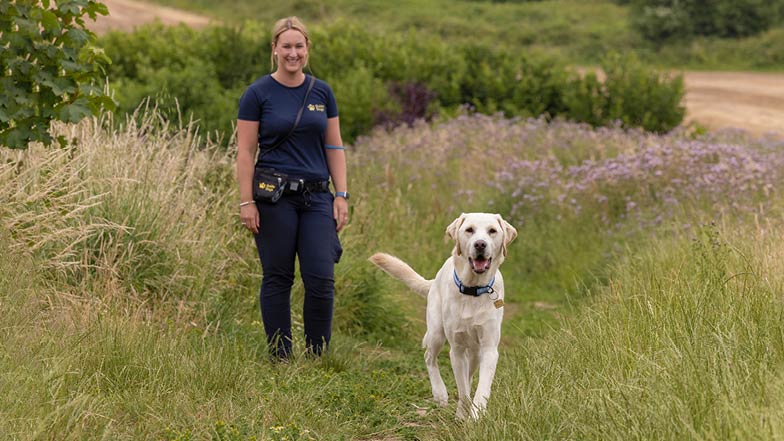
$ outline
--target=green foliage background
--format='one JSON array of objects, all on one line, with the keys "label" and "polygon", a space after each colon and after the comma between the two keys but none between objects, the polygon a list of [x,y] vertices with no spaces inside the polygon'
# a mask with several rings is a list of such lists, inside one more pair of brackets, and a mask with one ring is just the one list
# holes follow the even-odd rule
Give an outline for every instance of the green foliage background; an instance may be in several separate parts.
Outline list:
[{"label": "green foliage background", "polygon": [[715,0],[708,3],[697,0],[633,0],[628,2],[632,7],[631,21],[634,28],[646,39],[656,44],[661,44],[668,41],[688,41],[697,36],[714,36],[722,38],[731,38],[746,37],[760,34],[774,26],[781,24],[784,17],[784,0]]},{"label": "green foliage background", "polygon": [[[503,2],[460,0],[404,0],[393,2],[378,0],[296,0],[286,3],[271,2],[261,9],[255,0],[156,0],[156,3],[174,6],[213,17],[228,25],[240,24],[250,17],[265,25],[264,32],[278,18],[293,14],[300,16],[309,25],[327,25],[339,20],[359,25],[374,33],[397,33],[414,32],[423,39],[444,41],[452,43],[480,43],[508,48],[523,48],[528,52],[542,52],[557,55],[572,65],[595,65],[609,51],[634,52],[647,64],[669,69],[780,70],[784,67],[784,37],[781,22],[773,20],[770,29],[760,26],[755,30],[760,32],[744,38],[721,38],[714,35],[689,35],[672,42],[651,42],[635,27],[635,2],[630,0],[548,0],[525,2]],[[698,20],[719,15],[734,8],[766,8],[770,5],[780,4],[780,0],[769,1],[755,0],[702,2],[658,0],[654,2],[642,1],[638,4],[703,5],[700,9],[690,8],[699,14]]]},{"label": "green foliage background", "polygon": [[[157,3],[193,10],[216,18],[221,25],[201,31],[147,27],[129,35],[106,36],[103,41],[109,53],[127,61],[110,75],[123,111],[132,111],[146,96],[155,95],[166,114],[197,118],[203,130],[219,137],[230,133],[236,102],[244,87],[268,71],[269,26],[279,17],[295,14],[303,18],[313,31],[312,73],[328,81],[338,95],[344,136],[349,144],[376,124],[392,125],[438,114],[454,115],[459,107],[466,104],[483,113],[503,112],[508,116],[548,115],[602,126],[619,120],[625,125],[664,133],[681,123],[683,84],[677,77],[678,69],[780,69],[784,64],[784,31],[772,17],[769,29],[738,40],[683,31],[683,38],[675,42],[648,40],[639,27],[639,2],[553,0],[526,2],[407,0],[399,2],[340,0],[297,0],[289,4],[272,3],[261,8],[253,1],[161,0]],[[735,10],[723,3],[714,8],[712,18]],[[608,75],[597,78],[583,73],[602,68]],[[751,1],[744,2],[758,9],[764,7]]]},{"label": "green foliage background", "polygon": [[[50,121],[77,122],[86,116],[97,115],[102,108],[113,109],[115,104],[100,85],[102,67],[111,62],[102,49],[92,46],[95,36],[85,25],[85,15],[94,20],[98,14],[109,14],[106,6],[93,0],[75,0],[52,3],[48,0],[38,1],[3,1],[0,5],[0,111],[0,146],[25,149],[30,141],[53,142],[49,133]],[[63,145],[68,141],[61,137],[57,140]]]},{"label": "green foliage background", "polygon": [[[454,115],[464,104],[481,113],[503,112],[506,116],[535,116],[560,117],[602,126],[617,120],[630,127],[640,127],[657,132],[669,131],[681,122],[684,110],[680,103],[684,92],[681,79],[650,70],[631,54],[624,56],[611,55],[602,59],[606,76],[601,82],[570,69],[560,59],[515,48],[499,48],[482,42],[454,43],[422,38],[415,32],[396,34],[376,34],[351,23],[335,23],[325,27],[315,26],[311,31],[313,44],[309,66],[313,74],[329,83],[339,98],[342,134],[348,144],[381,122],[393,124],[439,114]],[[239,97],[249,84],[269,70],[267,32],[256,23],[246,23],[239,27],[212,27],[202,30],[193,30],[183,26],[168,28],[158,25],[146,26],[131,34],[112,33],[102,38],[101,43],[115,60],[108,73],[122,111],[131,112],[148,97],[154,97],[164,114],[171,118],[193,115],[203,130],[218,137],[231,132]]]}]

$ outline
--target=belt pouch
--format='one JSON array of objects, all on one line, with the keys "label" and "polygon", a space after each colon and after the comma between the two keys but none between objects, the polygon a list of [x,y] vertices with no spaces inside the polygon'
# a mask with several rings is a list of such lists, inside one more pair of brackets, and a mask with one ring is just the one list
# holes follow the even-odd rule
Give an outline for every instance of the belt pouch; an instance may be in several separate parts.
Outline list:
[{"label": "belt pouch", "polygon": [[275,203],[278,201],[284,192],[288,176],[271,168],[256,167],[254,170],[253,181],[253,199],[258,202]]}]

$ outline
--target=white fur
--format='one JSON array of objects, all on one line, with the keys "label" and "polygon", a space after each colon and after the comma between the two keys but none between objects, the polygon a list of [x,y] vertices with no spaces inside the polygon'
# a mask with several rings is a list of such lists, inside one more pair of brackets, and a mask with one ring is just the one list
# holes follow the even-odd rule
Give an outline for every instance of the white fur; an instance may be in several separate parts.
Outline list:
[{"label": "white fur", "polygon": [[[369,260],[419,294],[427,297],[427,330],[422,342],[434,400],[443,407],[447,404],[448,394],[437,364],[438,355],[445,341],[449,342],[451,363],[458,390],[457,417],[462,419],[468,416],[476,418],[486,409],[497,364],[503,314],[503,308],[495,308],[494,299],[504,299],[504,284],[502,276],[498,269],[506,256],[508,244],[517,236],[517,231],[498,214],[480,213],[464,213],[447,227],[446,234],[456,243],[452,253],[432,280],[425,279],[399,258],[383,253],[375,253]],[[454,270],[464,286],[487,286],[495,275],[494,294],[475,297],[460,293],[453,279]],[[484,255],[493,259],[489,261],[489,267],[482,274],[475,272],[468,259],[475,259],[482,248],[480,240],[484,242]],[[477,368],[479,372],[478,385],[472,401],[471,396],[471,379]]]}]

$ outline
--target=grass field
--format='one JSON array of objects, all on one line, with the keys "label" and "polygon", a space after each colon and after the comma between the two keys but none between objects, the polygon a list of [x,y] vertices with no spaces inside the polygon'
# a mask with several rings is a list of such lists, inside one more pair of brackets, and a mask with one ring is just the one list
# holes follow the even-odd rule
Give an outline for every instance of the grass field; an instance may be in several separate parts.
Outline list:
[{"label": "grass field", "polygon": [[[0,440],[598,440],[661,439],[739,440],[784,438],[784,303],[784,222],[784,141],[732,131],[714,132],[684,128],[662,135],[611,127],[457,112],[454,118],[374,130],[347,146],[351,199],[350,223],[340,235],[345,254],[336,269],[336,301],[333,343],[326,357],[314,359],[302,355],[302,284],[297,280],[292,295],[296,355],[288,364],[268,361],[257,298],[261,272],[251,236],[238,222],[233,150],[206,141],[196,125],[168,120],[150,104],[126,119],[106,113],[75,125],[56,125],[53,130],[73,142],[66,148],[31,147],[23,151],[0,151]],[[562,0],[515,3],[427,0],[398,2],[297,0],[291,3],[159,0],[163,4],[196,10],[236,25],[250,17],[266,24],[293,11],[314,25],[358,22],[378,33],[403,33],[461,43],[476,38],[560,55],[578,65],[591,65],[609,49],[634,51],[662,65],[698,68],[780,68],[781,28],[741,41],[701,40],[651,53],[629,29],[625,9],[611,2]],[[480,421],[455,421],[455,388],[445,350],[440,360],[451,403],[444,409],[432,403],[420,342],[424,329],[424,301],[373,267],[366,258],[379,250],[399,256],[431,278],[451,250],[443,230],[461,211],[500,212],[519,232],[502,269],[507,292],[500,361],[487,413]]]},{"label": "grass field", "polygon": [[[202,147],[192,128],[168,127],[151,108],[138,113],[136,122],[116,129],[109,116],[56,130],[77,142],[73,148],[3,152],[0,168],[0,339],[0,437],[7,439],[327,440],[349,439],[776,439],[782,436],[781,366],[784,359],[782,304],[781,142],[750,138],[738,132],[698,135],[681,132],[660,136],[611,128],[594,130],[580,125],[474,115],[371,134],[349,149],[352,198],[351,225],[340,235],[346,253],[338,268],[334,343],[328,357],[314,361],[301,356],[287,364],[272,365],[266,360],[257,297],[260,272],[251,239],[237,221],[232,152]],[[498,373],[487,416],[477,423],[454,421],[454,387],[445,353],[442,363],[452,406],[439,409],[431,400],[419,342],[424,329],[424,301],[373,268],[366,258],[376,250],[397,254],[431,277],[452,247],[442,239],[445,226],[461,211],[501,212],[520,232],[504,265],[508,301]],[[295,344],[301,349],[301,314],[294,308]],[[302,286],[295,284],[294,305],[301,303]]]}]

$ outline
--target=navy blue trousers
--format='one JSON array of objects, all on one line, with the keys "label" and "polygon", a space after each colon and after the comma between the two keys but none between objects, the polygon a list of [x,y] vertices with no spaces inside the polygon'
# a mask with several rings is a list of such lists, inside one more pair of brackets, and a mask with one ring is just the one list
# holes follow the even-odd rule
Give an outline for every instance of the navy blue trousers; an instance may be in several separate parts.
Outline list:
[{"label": "navy blue trousers", "polygon": [[299,261],[300,271],[305,291],[303,311],[305,341],[307,349],[317,355],[327,348],[330,340],[334,298],[334,264],[338,262],[342,252],[336,229],[336,223],[333,217],[333,195],[328,192],[304,194],[286,194],[275,204],[259,203],[260,231],[254,236],[262,267],[263,275],[260,291],[260,309],[272,357],[286,358],[291,352],[292,343],[291,326],[291,308],[290,301],[295,269],[295,256]]}]

